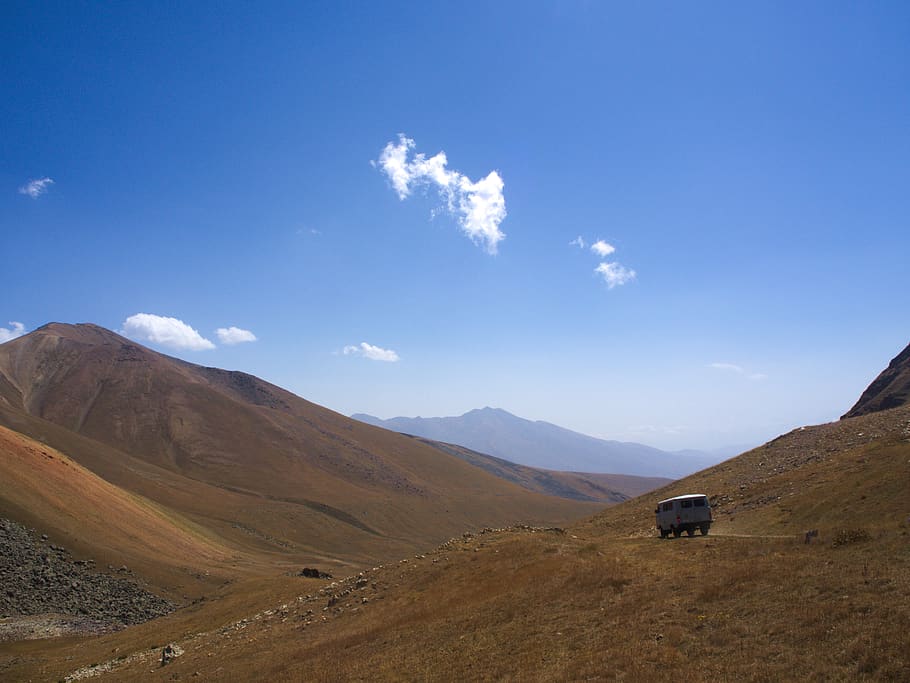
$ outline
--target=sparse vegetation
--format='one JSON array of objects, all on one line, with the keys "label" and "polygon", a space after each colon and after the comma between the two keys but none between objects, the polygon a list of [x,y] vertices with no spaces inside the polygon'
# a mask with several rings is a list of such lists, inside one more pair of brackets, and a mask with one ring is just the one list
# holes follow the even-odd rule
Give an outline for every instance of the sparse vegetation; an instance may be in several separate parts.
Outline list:
[{"label": "sparse vegetation", "polygon": [[835,547],[848,545],[867,541],[871,538],[869,533],[866,529],[860,528],[842,529],[837,532],[834,537],[832,543]]}]

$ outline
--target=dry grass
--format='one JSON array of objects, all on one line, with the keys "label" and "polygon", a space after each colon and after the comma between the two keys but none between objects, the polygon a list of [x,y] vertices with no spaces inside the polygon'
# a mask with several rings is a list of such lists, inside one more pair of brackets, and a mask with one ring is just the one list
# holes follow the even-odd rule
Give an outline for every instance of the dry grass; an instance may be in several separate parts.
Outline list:
[{"label": "dry grass", "polygon": [[[40,672],[60,678],[80,665],[103,658],[102,649],[127,653],[146,649],[154,631],[157,644],[175,640],[187,653],[163,670],[138,661],[110,673],[111,680],[174,680],[198,674],[202,680],[483,680],[526,681],[579,680],[652,680],[674,674],[697,680],[760,681],[906,680],[910,664],[910,637],[904,627],[910,620],[910,556],[905,530],[893,530],[861,544],[834,547],[829,541],[807,546],[794,540],[726,537],[666,541],[520,531],[480,535],[414,559],[366,572],[361,589],[352,580],[319,594],[313,582],[295,585],[291,579],[274,580],[271,603],[264,583],[256,592],[249,584],[190,614],[104,638],[103,647],[94,650],[57,646],[45,652]],[[5,672],[13,680],[37,669],[13,666]],[[218,627],[237,621],[243,613],[250,622],[225,631]],[[193,629],[207,623],[207,632],[199,636]],[[326,609],[333,592],[339,599]]]}]

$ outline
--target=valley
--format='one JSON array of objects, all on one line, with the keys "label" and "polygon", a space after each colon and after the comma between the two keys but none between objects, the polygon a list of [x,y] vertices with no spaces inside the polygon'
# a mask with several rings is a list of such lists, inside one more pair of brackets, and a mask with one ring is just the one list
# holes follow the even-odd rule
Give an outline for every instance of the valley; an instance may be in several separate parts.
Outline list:
[{"label": "valley", "polygon": [[389,2],[12,2],[0,8],[0,249],[0,683],[412,683],[910,683],[910,249],[909,2],[893,2]]},{"label": "valley", "polygon": [[[0,620],[0,632],[19,635],[0,640],[0,676],[5,680],[372,680],[650,680],[670,673],[699,680],[902,680],[908,668],[910,606],[903,598],[910,590],[910,404],[794,430],[735,458],[631,498],[624,494],[612,505],[534,493],[532,486],[595,490],[562,472],[548,475],[457,447],[346,423],[347,418],[294,403],[300,399],[243,379],[243,400],[256,400],[246,419],[291,426],[293,414],[324,440],[314,459],[289,468],[298,489],[249,474],[242,480],[210,446],[169,461],[155,432],[109,428],[119,439],[103,441],[98,416],[69,423],[65,408],[84,415],[75,387],[37,399],[25,397],[21,359],[1,345],[0,367],[11,379],[2,404],[0,517],[16,520],[69,550],[73,559],[110,571],[127,564],[130,578],[174,605],[169,614],[125,627],[60,626],[61,638],[28,638],[53,631],[49,615]],[[709,536],[660,540],[653,529],[655,501],[693,491],[709,494],[715,521]],[[349,458],[352,479],[335,491],[310,486],[297,472],[320,473],[323,486]],[[235,397],[237,382],[205,370],[194,382]],[[231,467],[252,467],[240,447],[229,451]],[[195,407],[198,433],[212,434],[210,419]],[[316,567],[333,578],[302,577],[303,567]],[[168,403],[167,415],[188,420],[184,407]],[[72,374],[76,365],[57,365],[57,374]],[[177,443],[202,443],[185,431]],[[263,456],[266,464],[280,457],[277,447]],[[354,481],[361,497],[348,497]],[[92,391],[94,406],[105,392]],[[319,453],[338,456],[324,463]]]}]

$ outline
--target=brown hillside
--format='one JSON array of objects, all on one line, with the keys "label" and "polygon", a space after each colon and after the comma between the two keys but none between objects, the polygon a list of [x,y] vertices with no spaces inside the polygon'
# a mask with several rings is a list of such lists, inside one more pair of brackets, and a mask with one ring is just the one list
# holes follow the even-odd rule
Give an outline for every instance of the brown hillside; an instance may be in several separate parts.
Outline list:
[{"label": "brown hillside", "polygon": [[198,366],[161,355],[97,326],[52,324],[0,346],[0,423],[55,447],[109,481],[189,517],[231,543],[280,554],[293,551],[361,566],[432,544],[464,529],[509,522],[560,522],[591,513],[593,504],[534,494],[415,440],[349,419],[249,375]]},{"label": "brown hillside", "polygon": [[[910,601],[910,521],[906,498],[910,473],[910,406],[836,423],[797,430],[751,452],[648,496],[623,504],[569,530],[517,528],[465,535],[417,556],[331,582],[276,580],[241,593],[219,594],[212,602],[118,633],[78,643],[12,644],[0,649],[0,676],[54,680],[97,673],[104,680],[413,680],[659,680],[670,676],[696,680],[763,681],[901,681],[910,669]],[[705,491],[718,499],[718,523],[711,536],[661,540],[648,530],[656,497],[691,490]],[[157,663],[164,642],[174,642],[184,654],[162,669]],[[822,531],[817,539],[805,545],[801,532],[810,520]]]},{"label": "brown hillside", "polygon": [[908,345],[868,387],[863,393],[857,403],[842,418],[848,418],[904,405],[910,402],[910,345]]},{"label": "brown hillside", "polygon": [[236,560],[239,554],[220,544],[200,527],[179,515],[135,494],[128,493],[94,474],[57,450],[0,426],[0,516],[38,525],[55,540],[64,542],[80,556],[93,559],[100,567],[126,565],[144,575],[155,577],[158,588],[170,587],[174,596],[189,583],[197,583],[191,577]]}]

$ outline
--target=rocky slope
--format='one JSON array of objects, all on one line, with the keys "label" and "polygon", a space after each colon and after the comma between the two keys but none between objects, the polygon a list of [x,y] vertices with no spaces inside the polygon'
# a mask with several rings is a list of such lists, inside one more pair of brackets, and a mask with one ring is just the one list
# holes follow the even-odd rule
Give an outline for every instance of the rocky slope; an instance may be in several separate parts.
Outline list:
[{"label": "rocky slope", "polygon": [[910,344],[904,350],[893,359],[889,365],[869,386],[863,393],[857,403],[842,418],[849,418],[873,412],[890,409],[904,405],[910,402]]},{"label": "rocky slope", "polygon": [[0,640],[4,639],[4,632],[22,633],[14,617],[45,615],[65,615],[82,619],[82,629],[97,630],[140,623],[171,612],[174,606],[168,601],[143,589],[129,578],[130,570],[126,567],[108,567],[109,571],[118,573],[119,577],[97,571],[92,560],[74,560],[65,548],[53,544],[48,539],[10,520],[0,518],[0,619]]}]

